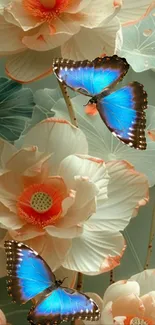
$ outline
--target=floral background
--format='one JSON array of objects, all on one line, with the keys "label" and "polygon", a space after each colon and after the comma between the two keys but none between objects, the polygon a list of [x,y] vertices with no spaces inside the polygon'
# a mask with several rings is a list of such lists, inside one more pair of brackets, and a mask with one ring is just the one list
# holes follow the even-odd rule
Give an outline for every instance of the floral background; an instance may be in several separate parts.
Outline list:
[{"label": "floral background", "polygon": [[[105,160],[107,164],[125,159],[135,167],[136,171],[144,173],[148,177],[149,187],[149,203],[147,199],[145,180],[141,179],[140,183],[133,181],[132,186],[136,185],[138,190],[142,189],[141,197],[137,197],[137,203],[142,200],[138,215],[124,225],[116,224],[115,227],[122,232],[127,244],[126,250],[121,260],[121,264],[114,269],[113,276],[115,281],[127,279],[136,274],[141,272],[146,268],[155,268],[154,241],[152,243],[152,252],[147,261],[150,234],[151,230],[155,231],[155,225],[151,220],[155,213],[155,142],[153,137],[155,128],[155,104],[154,95],[155,65],[155,3],[147,0],[141,0],[141,5],[136,1],[114,1],[112,7],[110,1],[96,1],[95,5],[89,0],[81,1],[81,13],[87,13],[87,17],[78,15],[70,7],[70,12],[63,14],[62,19],[55,20],[52,26],[57,31],[54,35],[55,39],[51,40],[50,35],[53,35],[47,23],[43,23],[40,17],[32,17],[28,11],[22,17],[23,9],[20,1],[12,1],[12,6],[4,8],[4,1],[0,0],[0,39],[2,47],[0,65],[0,137],[15,144],[19,148],[23,148],[23,138],[18,139],[21,133],[25,136],[37,123],[50,117],[70,120],[69,115],[56,78],[51,72],[51,59],[57,55],[77,59],[92,59],[99,55],[111,55],[115,52],[119,55],[126,58],[131,67],[121,84],[136,80],[143,84],[148,94],[149,108],[147,112],[147,150],[143,153],[125,146],[113,137],[103,124],[98,115],[92,116],[85,113],[83,106],[87,100],[84,96],[78,95],[69,90],[79,127],[84,132],[89,148],[89,155]],[[3,261],[0,272],[0,308],[5,314],[8,322],[14,325],[27,324],[26,315],[29,309],[29,304],[23,306],[13,305],[7,295],[5,279],[5,266]],[[96,293],[103,297],[104,292],[110,284],[110,271],[98,275],[90,276],[86,266],[85,271],[83,291]],[[118,189],[121,197],[128,184],[122,183]],[[87,154],[87,149],[82,150],[77,148],[78,154]],[[88,38],[92,48],[86,47],[84,41]],[[110,208],[109,215],[115,215],[115,209]],[[39,131],[41,144],[43,134],[40,127]],[[127,213],[123,204],[121,206],[123,213]],[[24,143],[31,144],[28,136]],[[63,266],[71,265],[69,259]],[[80,267],[81,260],[77,258],[77,263]],[[84,6],[84,2],[89,4],[88,8]],[[143,295],[150,291],[143,290]],[[1,192],[0,201],[4,199]],[[114,196],[109,203],[113,204]],[[18,81],[26,83],[22,86]],[[104,17],[98,13],[104,12]],[[42,79],[35,81],[41,75]],[[75,275],[70,274],[71,280]],[[134,281],[139,281],[135,276]],[[42,51],[38,51],[42,45]],[[53,230],[47,229],[48,233]],[[94,15],[92,20],[92,10]],[[117,201],[114,205],[116,209]],[[12,37],[15,41],[11,42]]]}]

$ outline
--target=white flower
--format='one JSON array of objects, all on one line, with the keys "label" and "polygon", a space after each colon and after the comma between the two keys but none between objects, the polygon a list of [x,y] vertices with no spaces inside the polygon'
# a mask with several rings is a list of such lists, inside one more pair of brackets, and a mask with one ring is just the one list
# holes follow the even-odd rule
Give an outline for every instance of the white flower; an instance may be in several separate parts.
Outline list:
[{"label": "white flower", "polygon": [[126,227],[140,205],[146,204],[148,197],[148,183],[146,177],[137,172],[126,161],[115,161],[106,163],[101,159],[88,156],[88,146],[85,136],[81,130],[74,127],[66,120],[59,120],[51,118],[43,121],[34,127],[22,138],[17,142],[19,150],[10,144],[1,140],[0,209],[0,225],[8,231],[1,242],[2,247],[4,240],[12,238],[26,243],[40,253],[54,271],[62,265],[68,269],[82,272],[86,274],[98,274],[110,270],[118,265],[125,248],[125,240],[120,232]]},{"label": "white flower", "polygon": [[[91,293],[87,293],[91,297],[97,302],[101,310],[101,318],[98,322],[94,322],[94,325],[132,325],[136,324],[149,325],[153,325],[155,321],[155,270],[153,269],[151,270],[147,270],[133,276],[128,280],[123,280],[116,282],[108,287],[103,296],[103,301],[98,295]],[[89,322],[85,321],[86,325],[90,324]]]}]

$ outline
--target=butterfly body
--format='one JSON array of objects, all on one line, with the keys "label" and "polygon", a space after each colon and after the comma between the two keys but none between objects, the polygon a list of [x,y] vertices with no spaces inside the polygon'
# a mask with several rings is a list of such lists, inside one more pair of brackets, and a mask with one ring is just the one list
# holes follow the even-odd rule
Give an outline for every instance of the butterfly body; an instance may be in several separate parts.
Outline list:
[{"label": "butterfly body", "polygon": [[120,58],[116,55],[111,57],[97,58],[92,61],[74,61],[63,59],[56,59],[53,63],[53,70],[56,76],[59,80],[61,82],[72,89],[84,95],[91,97],[88,104],[92,104],[96,103],[96,106],[101,118],[110,131],[125,144],[140,150],[145,150],[146,148],[145,128],[146,124],[145,110],[147,107],[147,95],[141,84],[137,82],[131,82],[126,86],[116,90],[113,89],[116,84],[123,79],[129,68],[128,64],[124,58]]},{"label": "butterfly body", "polygon": [[67,288],[62,286],[63,281],[57,281],[54,275],[44,260],[34,250],[23,244],[15,241],[5,241],[5,249],[7,257],[7,262],[8,284],[7,289],[14,302],[25,303],[31,299],[34,303],[28,315],[28,321],[34,325],[50,325],[59,324],[63,321],[78,319],[98,320],[100,316],[100,312],[96,303],[84,294],[73,289]]}]

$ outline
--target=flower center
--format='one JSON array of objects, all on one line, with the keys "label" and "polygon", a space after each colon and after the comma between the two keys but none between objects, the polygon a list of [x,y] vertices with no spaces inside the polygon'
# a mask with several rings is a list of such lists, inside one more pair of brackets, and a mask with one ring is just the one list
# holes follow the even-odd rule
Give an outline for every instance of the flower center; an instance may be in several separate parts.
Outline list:
[{"label": "flower center", "polygon": [[37,18],[41,21],[45,22],[52,23],[52,20],[56,18],[64,11],[72,0],[23,0],[23,5],[25,10],[32,16]]},{"label": "flower center", "polygon": [[44,192],[35,192],[37,193],[33,194],[31,199],[30,202],[31,207],[32,207],[36,212],[43,213],[47,211],[51,208],[52,204],[52,198],[49,196],[50,195]]},{"label": "flower center", "polygon": [[20,218],[25,220],[26,222],[40,227],[44,227],[50,224],[55,224],[60,217],[62,210],[62,202],[65,197],[64,190],[60,188],[55,184],[51,185],[52,184],[33,184],[26,188],[19,197],[17,201],[17,212]]},{"label": "flower center", "polygon": [[133,316],[130,316],[126,317],[126,318],[124,322],[124,325],[153,325],[153,320],[143,317],[145,318],[141,317],[143,318],[141,318]]}]

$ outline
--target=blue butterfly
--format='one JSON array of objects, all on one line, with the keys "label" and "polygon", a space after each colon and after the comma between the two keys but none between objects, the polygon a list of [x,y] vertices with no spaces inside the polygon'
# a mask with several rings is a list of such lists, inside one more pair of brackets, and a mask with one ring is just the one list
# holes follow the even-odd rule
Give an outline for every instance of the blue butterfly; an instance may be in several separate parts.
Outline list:
[{"label": "blue butterfly", "polygon": [[100,116],[110,131],[124,143],[137,149],[144,150],[146,149],[146,142],[145,133],[146,121],[145,110],[147,107],[147,95],[141,84],[137,82],[132,82],[118,90],[113,91],[113,87],[120,81],[121,81],[129,69],[129,65],[125,59],[126,58],[119,58],[116,54],[110,57],[98,58],[92,61],[84,60],[86,61],[75,61],[64,59],[53,59],[53,70],[58,80],[77,92],[87,96],[92,97],[87,104],[91,104],[95,103]]},{"label": "blue butterfly", "polygon": [[27,320],[32,324],[48,325],[59,324],[63,321],[68,321],[76,319],[97,320],[100,318],[100,312],[98,307],[94,301],[86,295],[75,290],[60,286],[64,281],[57,281],[50,268],[37,252],[22,243],[14,241],[5,241],[5,248],[7,259],[7,270],[8,276],[7,287],[8,293],[12,298],[14,302],[25,303],[30,300],[33,299],[34,304],[30,310]]}]

